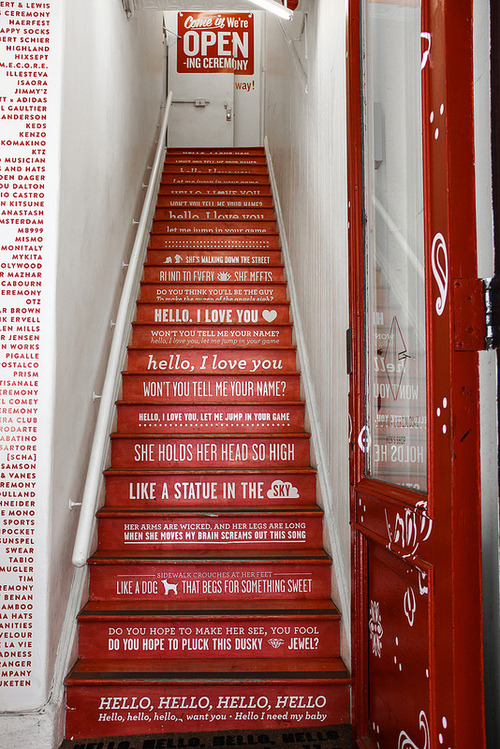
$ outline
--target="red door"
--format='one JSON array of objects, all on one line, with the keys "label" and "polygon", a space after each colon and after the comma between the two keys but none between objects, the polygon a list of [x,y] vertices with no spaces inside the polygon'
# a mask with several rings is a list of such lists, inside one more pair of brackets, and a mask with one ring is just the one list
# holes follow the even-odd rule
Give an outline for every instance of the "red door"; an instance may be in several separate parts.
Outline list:
[{"label": "red door", "polygon": [[358,746],[386,749],[484,747],[481,621],[478,384],[477,350],[484,332],[474,318],[480,308],[476,265],[473,148],[472,2],[468,0],[353,0],[349,4],[349,148],[351,320],[353,338],[351,479],[353,554],[355,725]]}]

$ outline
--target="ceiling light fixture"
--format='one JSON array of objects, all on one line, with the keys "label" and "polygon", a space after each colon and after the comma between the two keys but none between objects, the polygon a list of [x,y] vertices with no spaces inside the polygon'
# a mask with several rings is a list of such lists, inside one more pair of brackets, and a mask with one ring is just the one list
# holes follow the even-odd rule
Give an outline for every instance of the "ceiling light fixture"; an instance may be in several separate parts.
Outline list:
[{"label": "ceiling light fixture", "polygon": [[253,4],[258,6],[286,20],[291,20],[293,16],[293,11],[275,0],[250,0]]}]

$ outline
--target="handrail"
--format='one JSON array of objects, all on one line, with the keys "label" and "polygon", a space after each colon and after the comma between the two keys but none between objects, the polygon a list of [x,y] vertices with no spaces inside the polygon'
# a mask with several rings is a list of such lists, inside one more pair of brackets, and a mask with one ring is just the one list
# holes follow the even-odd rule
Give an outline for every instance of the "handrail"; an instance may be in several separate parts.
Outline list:
[{"label": "handrail", "polygon": [[172,97],[171,91],[166,101],[164,114],[158,137],[158,145],[130,259],[119,305],[99,408],[81,505],[81,509],[72,559],[73,565],[81,567],[86,564],[91,543],[97,503],[101,485],[102,473],[105,467],[109,437],[125,354],[136,299],[140,273],[147,244],[154,205],[164,161],[166,132]]}]

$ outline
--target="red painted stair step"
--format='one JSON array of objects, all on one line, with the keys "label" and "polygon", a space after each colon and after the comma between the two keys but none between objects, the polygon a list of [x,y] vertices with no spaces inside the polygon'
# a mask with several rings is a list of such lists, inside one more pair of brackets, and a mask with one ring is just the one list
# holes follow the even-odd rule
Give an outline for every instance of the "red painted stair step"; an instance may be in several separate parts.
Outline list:
[{"label": "red painted stair step", "polygon": [[289,319],[289,306],[288,302],[281,304],[253,303],[243,304],[200,303],[194,302],[181,304],[169,303],[158,303],[154,304],[140,301],[137,305],[137,323],[146,323],[196,325],[258,325],[287,323]]},{"label": "red painted stair step", "polygon": [[143,286],[151,283],[156,284],[222,284],[264,284],[268,287],[271,283],[280,286],[284,281],[284,272],[283,267],[231,267],[222,269],[216,265],[211,267],[205,264],[202,268],[195,266],[183,266],[167,267],[163,264],[158,266],[146,265],[144,269]]},{"label": "red painted stair step", "polygon": [[111,507],[149,509],[162,507],[169,509],[185,506],[192,506],[197,508],[238,506],[261,507],[284,505],[310,505],[315,503],[316,489],[316,475],[312,469],[290,469],[286,471],[274,469],[268,471],[260,470],[248,471],[244,473],[231,471],[214,473],[209,470],[202,472],[193,471],[189,473],[175,472],[164,473],[152,471],[134,471],[124,472],[109,468],[105,473],[106,479],[106,507]]},{"label": "red painted stair step", "polygon": [[[196,283],[184,284],[171,282],[159,284],[141,283],[140,302],[204,302],[227,303],[235,302],[244,303],[258,302],[267,304],[274,303],[287,303],[286,284],[228,284],[225,272],[212,271],[210,275],[214,277],[221,276],[221,280],[217,283]],[[164,271],[164,277],[168,276],[168,272]],[[173,276],[177,275],[175,271],[171,271]],[[187,275],[193,275],[191,270]]]},{"label": "red painted stair step", "polygon": [[161,404],[154,402],[149,404],[120,401],[117,406],[117,431],[121,433],[162,434],[226,434],[280,434],[297,433],[304,429],[304,404],[289,401],[279,405],[267,404],[194,404]]},{"label": "red painted stair step", "polygon": [[79,616],[79,658],[106,658],[110,659],[129,658],[159,659],[182,656],[187,658],[282,657],[338,657],[340,645],[339,614],[330,600],[302,602],[284,601],[239,602],[238,607],[232,602],[217,602],[201,607],[195,603],[174,604],[176,602],[158,603],[143,602],[115,603],[88,602]]},{"label": "red painted stair step", "polygon": [[[213,265],[212,257],[217,254],[207,254],[205,261],[203,257],[208,250],[218,250],[217,255],[221,256],[221,251],[227,250],[231,251],[232,258],[231,262],[235,265],[265,265],[272,264],[271,260],[266,260],[266,250],[279,250],[281,246],[279,236],[275,234],[269,235],[253,235],[243,234],[228,236],[215,236],[206,234],[176,235],[150,235],[149,249],[162,249],[176,251],[171,255],[164,256],[171,258],[171,262],[182,264],[197,262]],[[197,260],[189,259],[183,263],[181,254],[184,249],[190,252],[198,250]],[[281,255],[274,255],[272,259],[277,259],[277,264],[281,264]],[[153,264],[169,263],[169,261],[162,260]],[[247,259],[239,261],[238,257],[246,257]],[[178,261],[177,256],[181,257]]]},{"label": "red painted stair step", "polygon": [[222,197],[231,198],[272,197],[271,189],[269,184],[237,185],[205,184],[201,185],[197,183],[187,183],[183,185],[160,185],[159,190],[159,199],[163,196],[177,197],[180,196],[199,196]]},{"label": "red painted stair step", "polygon": [[167,437],[155,436],[112,434],[112,467],[117,468],[165,469],[230,468],[283,468],[308,467],[310,459],[309,450],[309,435],[305,434],[276,437],[266,436],[244,437],[237,435],[225,437],[213,435],[209,436],[171,436]]},{"label": "red painted stair step", "polygon": [[183,156],[211,156],[215,155],[228,156],[244,156],[265,155],[265,148],[261,146],[236,147],[230,146],[225,147],[217,146],[211,147],[176,147],[167,149],[170,156],[176,155]]},{"label": "red painted stair step", "polygon": [[196,347],[205,348],[210,347],[231,348],[235,346],[264,347],[288,346],[292,344],[292,323],[285,323],[269,325],[253,325],[247,324],[225,325],[221,324],[191,325],[156,324],[144,325],[133,323],[132,346],[140,346],[165,349],[181,347]]},{"label": "red painted stair step", "polygon": [[219,155],[199,157],[201,156],[190,156],[178,154],[171,154],[167,152],[165,163],[165,168],[175,165],[194,165],[206,167],[215,165],[244,166],[260,166],[267,164],[265,155],[249,155],[223,156]]},{"label": "red painted stair step", "polygon": [[300,376],[296,374],[262,376],[248,375],[221,376],[217,375],[146,375],[123,374],[123,401],[150,403],[238,403],[295,401],[300,399]]},{"label": "red painted stair step", "polygon": [[306,658],[298,660],[281,658],[265,660],[241,659],[171,660],[167,671],[163,661],[117,660],[108,666],[105,660],[82,660],[77,663],[66,681],[68,706],[67,735],[70,739],[90,738],[108,735],[220,730],[221,725],[226,730],[264,729],[341,724],[350,721],[350,678],[341,660],[337,658]]},{"label": "red painted stair step", "polygon": [[[185,208],[165,207],[157,207],[154,216],[155,221],[208,221],[254,221],[258,222],[265,221],[275,221],[275,214],[273,208],[248,209],[249,208],[196,208],[190,206]],[[261,225],[257,224],[257,229]]]},{"label": "red painted stair step", "polygon": [[101,509],[98,514],[100,528],[98,548],[103,551],[121,551],[134,554],[144,551],[187,552],[191,551],[237,553],[241,550],[264,549],[321,549],[322,533],[322,512],[317,506],[303,509],[273,509],[252,510],[207,508],[204,513],[183,510],[171,511],[160,511]]},{"label": "red painted stair step", "polygon": [[253,375],[268,374],[284,374],[296,372],[296,351],[294,347],[268,347],[264,350],[252,348],[244,349],[234,347],[229,351],[217,349],[171,349],[167,351],[160,351],[147,347],[143,348],[128,347],[128,372],[134,372],[176,374],[249,374]]},{"label": "red painted stair step", "polygon": [[185,161],[181,163],[166,161],[163,171],[163,178],[167,178],[173,174],[186,174],[200,176],[211,175],[223,175],[227,174],[236,175],[263,175],[267,178],[267,167],[265,163],[252,163],[248,160],[242,161],[236,164],[231,164],[226,160],[213,161],[210,163],[202,162],[194,163],[191,161]]},{"label": "red painted stair step", "polygon": [[89,559],[90,577],[90,600],[121,601],[168,601],[271,600],[297,600],[327,598],[330,593],[330,559],[323,550],[282,551],[273,548],[259,551],[240,549],[237,554],[197,552],[168,556],[164,553],[142,551],[134,555],[108,551],[98,551]]},{"label": "red painted stair step", "polygon": [[162,174],[161,184],[166,186],[171,185],[179,185],[196,183],[196,185],[208,185],[212,186],[221,185],[233,185],[239,188],[255,185],[269,185],[269,179],[267,174],[254,174],[250,172],[240,173],[237,172],[233,173],[222,173],[216,174],[212,173],[198,174]]},{"label": "red painted stair step", "polygon": [[255,224],[249,221],[239,220],[199,220],[195,221],[179,220],[160,220],[154,219],[151,231],[152,235],[159,234],[168,235],[172,234],[191,235],[203,234],[216,235],[255,235],[259,236],[264,234],[277,235],[276,221],[261,221]]},{"label": "red painted stair step", "polygon": [[173,196],[165,194],[159,194],[157,202],[157,209],[168,208],[174,208],[178,209],[185,208],[221,209],[273,209],[273,200],[271,196],[237,197],[223,197],[212,195],[203,196],[199,195],[194,195],[183,197]]},{"label": "red painted stair step", "polygon": [[[194,248],[180,248],[149,247],[147,254],[145,269],[146,275],[150,266],[162,267],[164,271],[184,273],[184,267],[191,267],[193,273],[197,270],[207,270],[207,272],[215,272],[228,271],[236,274],[246,271],[262,272],[262,266],[274,273],[283,273],[280,249],[270,250],[262,249],[258,250],[242,248],[223,249],[198,247]],[[153,244],[160,244],[168,241],[157,237]],[[183,275],[181,280],[189,277]]]}]

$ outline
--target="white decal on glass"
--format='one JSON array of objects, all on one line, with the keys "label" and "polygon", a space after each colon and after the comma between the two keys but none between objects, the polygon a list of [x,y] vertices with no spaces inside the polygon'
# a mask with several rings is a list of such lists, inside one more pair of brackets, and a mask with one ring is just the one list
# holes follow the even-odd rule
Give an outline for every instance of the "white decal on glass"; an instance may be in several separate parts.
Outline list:
[{"label": "white decal on glass", "polygon": [[380,606],[379,602],[371,601],[370,604],[370,614],[369,625],[370,637],[372,645],[372,651],[376,657],[381,657],[383,629],[381,621],[380,610]]},{"label": "white decal on glass", "polygon": [[369,451],[371,444],[371,437],[369,427],[365,425],[360,431],[358,438],[358,444],[361,450],[365,453]]},{"label": "white decal on glass", "polygon": [[421,711],[419,715],[419,727],[424,733],[424,743],[422,746],[413,742],[405,731],[402,731],[399,736],[398,749],[429,749],[430,745],[430,733],[428,720],[424,711]]},{"label": "white decal on glass", "polygon": [[439,292],[439,296],[436,301],[435,308],[438,315],[442,315],[444,311],[446,303],[448,291],[448,253],[445,239],[441,233],[437,233],[433,239],[431,257],[432,270]]}]

